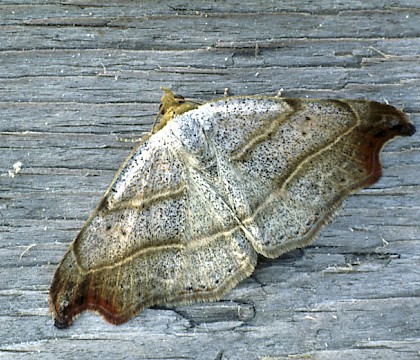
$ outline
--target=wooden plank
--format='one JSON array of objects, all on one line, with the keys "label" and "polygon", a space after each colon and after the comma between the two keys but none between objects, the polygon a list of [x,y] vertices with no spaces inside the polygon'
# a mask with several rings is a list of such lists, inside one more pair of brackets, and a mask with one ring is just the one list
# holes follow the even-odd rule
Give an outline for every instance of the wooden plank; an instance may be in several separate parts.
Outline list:
[{"label": "wooden plank", "polygon": [[[56,265],[107,187],[117,169],[134,145],[118,139],[135,138],[148,131],[157,111],[161,85],[170,86],[185,96],[205,100],[221,96],[228,87],[231,94],[275,94],[280,90],[287,97],[348,97],[387,101],[406,110],[418,129],[420,124],[419,4],[415,0],[353,1],[330,2],[282,1],[239,2],[171,1],[161,4],[152,1],[105,3],[94,0],[60,2],[4,0],[0,6],[0,280],[0,358],[97,358],[281,359],[310,357],[315,359],[394,358],[418,359],[420,346],[419,284],[420,190],[420,155],[418,135],[388,143],[383,154],[384,177],[375,185],[351,197],[334,222],[312,246],[274,260],[261,259],[255,273],[217,302],[170,308],[160,307],[149,309],[119,328],[108,324],[95,314],[83,314],[71,328],[63,331],[54,328],[48,312],[48,290]],[[17,174],[12,165],[20,161],[23,169]]]}]

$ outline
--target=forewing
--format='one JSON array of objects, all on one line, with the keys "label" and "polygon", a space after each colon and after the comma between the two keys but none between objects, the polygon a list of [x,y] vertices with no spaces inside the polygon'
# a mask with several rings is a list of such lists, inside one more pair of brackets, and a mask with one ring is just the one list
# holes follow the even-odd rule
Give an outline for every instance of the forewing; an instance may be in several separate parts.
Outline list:
[{"label": "forewing", "polygon": [[[229,163],[228,178],[221,174],[222,182],[229,183],[240,195],[231,200],[231,208],[236,208],[239,219],[248,232],[248,236],[256,251],[268,257],[276,257],[291,249],[308,245],[348,195],[361,188],[377,181],[381,174],[379,154],[383,144],[398,135],[412,135],[415,130],[404,113],[391,106],[367,101],[353,101],[255,98],[235,98],[206,104],[207,108],[221,117],[208,136],[212,139],[221,163]],[[238,198],[247,205],[236,206]]]},{"label": "forewing", "polygon": [[[76,315],[85,310],[96,310],[110,322],[117,324],[126,321],[144,308],[158,303],[216,299],[252,272],[256,261],[256,253],[242,232],[235,216],[201,170],[214,161],[206,146],[206,140],[199,123],[192,120],[189,127],[180,129],[172,122],[139,147],[121,169],[103,199],[65,255],[55,274],[50,292],[50,307],[57,327],[68,327]],[[187,144],[181,141],[195,136],[197,140]]]}]

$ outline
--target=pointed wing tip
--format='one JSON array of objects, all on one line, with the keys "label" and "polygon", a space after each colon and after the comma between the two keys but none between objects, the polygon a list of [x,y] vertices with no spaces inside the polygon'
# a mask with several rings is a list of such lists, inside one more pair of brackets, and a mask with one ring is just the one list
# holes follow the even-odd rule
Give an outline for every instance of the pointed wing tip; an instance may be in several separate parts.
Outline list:
[{"label": "pointed wing tip", "polygon": [[99,314],[108,322],[112,324],[118,325],[126,322],[145,308],[145,304],[132,305],[123,294],[109,287],[109,274],[105,274],[100,272],[83,273],[76,265],[70,251],[64,258],[62,262],[57,269],[50,288],[49,297],[49,308],[56,328],[63,329],[69,327],[80,314],[86,311],[92,311]]},{"label": "pointed wing tip", "polygon": [[63,329],[67,328],[73,323],[74,317],[63,316],[63,314],[60,314],[57,310],[57,308],[53,301],[53,295],[50,291],[49,305],[50,311],[54,324],[55,327],[59,329]]},{"label": "pointed wing tip", "polygon": [[68,328],[72,323],[65,320],[54,319],[54,326],[60,330]]},{"label": "pointed wing tip", "polygon": [[380,131],[381,136],[374,136],[377,137],[383,137],[388,139],[392,139],[396,136],[412,136],[416,131],[415,126],[410,122],[409,118],[406,113],[390,105],[376,102],[372,101],[370,104],[370,110],[369,119],[371,123],[376,125]]},{"label": "pointed wing tip", "polygon": [[361,143],[361,149],[364,156],[360,159],[363,161],[367,174],[371,174],[364,181],[357,185],[356,189],[371,185],[378,181],[382,174],[382,168],[380,158],[381,151],[384,145],[388,142],[399,136],[412,136],[416,131],[415,127],[409,120],[407,114],[391,105],[371,101],[366,103],[368,107],[359,114],[364,118],[363,125],[359,131],[360,138],[364,139]]},{"label": "pointed wing tip", "polygon": [[402,130],[401,135],[404,136],[411,136],[415,134],[416,132],[416,128],[412,123],[408,123],[408,125]]},{"label": "pointed wing tip", "polygon": [[86,311],[91,311],[100,315],[109,323],[115,325],[119,325],[128,321],[132,317],[137,314],[138,310],[130,316],[131,312],[125,312],[115,307],[105,299],[90,291],[89,290],[85,296],[77,297],[71,300],[71,302],[60,305],[60,299],[62,294],[56,293],[50,293],[50,311],[52,315],[55,327],[59,329],[64,329],[70,327],[76,318]]}]

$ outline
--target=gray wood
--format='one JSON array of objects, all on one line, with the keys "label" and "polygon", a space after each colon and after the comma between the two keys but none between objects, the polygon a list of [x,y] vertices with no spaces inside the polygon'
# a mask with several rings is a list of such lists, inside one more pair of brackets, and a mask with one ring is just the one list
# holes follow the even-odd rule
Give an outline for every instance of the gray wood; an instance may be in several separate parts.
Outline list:
[{"label": "gray wood", "polygon": [[[70,359],[74,358],[129,359],[275,359],[298,358],[329,359],[415,359],[420,357],[420,205],[420,152],[418,135],[388,143],[383,154],[384,177],[375,185],[351,197],[337,217],[312,246],[274,260],[261,260],[254,274],[217,302],[170,308],[160,307],[149,309],[127,323],[116,328],[92,313],[85,313],[67,331],[54,328],[48,312],[48,290],[55,268],[68,246],[105,191],[116,170],[134,145],[118,139],[136,138],[149,129],[158,108],[162,84],[188,97],[208,100],[222,95],[227,87],[231,94],[276,94],[281,88],[285,97],[365,98],[387,102],[405,109],[420,129],[420,25],[420,8],[417,0],[332,1],[193,1],[143,2],[55,1],[2,0],[0,10],[0,358]],[[19,160],[23,169],[12,177],[8,173]]]}]

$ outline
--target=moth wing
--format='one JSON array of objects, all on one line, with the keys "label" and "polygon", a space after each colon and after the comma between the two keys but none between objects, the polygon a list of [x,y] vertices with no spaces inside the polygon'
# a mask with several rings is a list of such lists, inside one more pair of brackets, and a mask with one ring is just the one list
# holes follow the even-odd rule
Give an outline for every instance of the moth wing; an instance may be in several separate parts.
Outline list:
[{"label": "moth wing", "polygon": [[[171,122],[139,147],[124,164],[102,200],[66,253],[55,274],[50,292],[50,307],[57,327],[63,328],[69,326],[77,315],[85,310],[94,310],[102,314],[107,321],[116,324],[123,323],[146,307],[159,303],[168,302],[174,303],[216,299],[243,279],[252,273],[256,260],[256,253],[242,232],[232,211],[220,197],[203,172],[203,161],[209,164],[213,162],[199,123],[189,120],[189,128],[179,128],[179,123]],[[195,144],[190,138],[196,138]]]},{"label": "moth wing", "polygon": [[[272,258],[292,249],[305,246],[312,241],[324,224],[328,222],[348,195],[377,181],[381,175],[380,152],[384,144],[396,136],[412,135],[415,129],[404,113],[391,106],[367,101],[318,100],[261,98],[250,97],[223,100],[205,105],[223,117],[225,121],[219,121],[210,137],[219,153],[218,157],[229,164],[232,182],[236,190],[230,192],[236,195],[231,201],[232,207],[236,208],[241,222],[248,231],[249,238],[258,253]],[[236,206],[237,199],[242,197],[246,207]]]},{"label": "moth wing", "polygon": [[415,130],[404,114],[393,107],[372,102],[284,99],[256,97],[239,97],[210,102],[176,117],[135,151],[123,167],[98,207],[66,254],[55,275],[51,289],[50,304],[57,326],[66,328],[78,313],[87,309],[99,311],[111,323],[122,323],[147,306],[164,302],[172,303],[216,299],[253,271],[256,261],[256,252],[268,257],[275,257],[291,249],[307,245],[350,193],[377,180],[381,173],[379,153],[384,144],[396,135],[411,135]]}]

